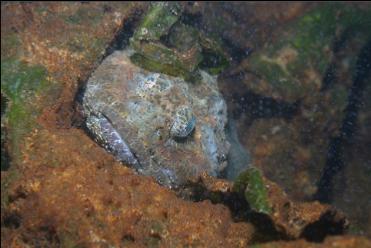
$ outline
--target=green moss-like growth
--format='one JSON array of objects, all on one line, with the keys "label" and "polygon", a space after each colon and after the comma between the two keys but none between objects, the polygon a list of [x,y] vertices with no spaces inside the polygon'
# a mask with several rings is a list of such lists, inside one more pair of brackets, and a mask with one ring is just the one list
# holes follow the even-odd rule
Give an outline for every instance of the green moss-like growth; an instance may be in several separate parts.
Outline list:
[{"label": "green moss-like growth", "polygon": [[179,68],[183,70],[186,70],[184,65],[182,62],[174,52],[172,49],[168,48],[160,43],[154,42],[132,42],[132,45],[135,50],[144,57],[146,57],[148,60],[157,61],[158,64],[171,65],[175,68]]},{"label": "green moss-like growth", "polygon": [[156,60],[149,59],[146,57],[138,53],[134,53],[130,58],[133,63],[147,70],[162,73],[168,74],[169,75],[179,77],[177,76],[183,77],[186,81],[193,82],[198,82],[201,80],[201,76],[198,71],[193,72],[189,72],[180,67],[176,66],[173,65],[175,64],[169,63],[160,63]]},{"label": "green moss-like growth", "polygon": [[[184,54],[174,48],[170,48],[166,46],[158,41],[149,41],[137,40],[134,36],[130,41],[132,47],[136,51],[135,55],[131,57],[132,62],[148,70],[158,72],[165,73],[172,76],[179,76],[185,78],[185,79],[194,78],[192,75],[197,74],[196,69],[202,58],[201,53],[201,49],[198,45],[198,43],[193,41],[193,44],[179,44],[173,39],[171,40],[177,44],[173,44],[174,46],[179,45],[181,49],[185,49],[185,47],[189,45],[192,48],[188,49],[194,51],[189,54],[187,50]],[[187,57],[182,55],[187,54]]]},{"label": "green moss-like growth", "polygon": [[181,52],[185,52],[192,48],[194,45],[198,45],[199,41],[198,36],[199,38],[199,32],[194,28],[188,25],[186,25],[180,22],[178,22],[172,26],[170,33],[169,34],[168,38],[170,46],[175,48],[179,51]]},{"label": "green moss-like growth", "polygon": [[131,58],[132,62],[148,70],[164,73],[174,76],[179,76],[184,78],[185,80],[194,82],[200,80],[198,69],[201,62],[203,69],[214,74],[218,73],[228,65],[228,61],[224,55],[222,50],[218,43],[208,38],[193,27],[185,24],[178,20],[182,12],[182,8],[178,4],[158,2],[154,4],[148,12],[134,34],[130,41],[131,46],[137,53]]},{"label": "green moss-like growth", "polygon": [[334,40],[348,30],[352,30],[353,33],[360,32],[367,32],[371,37],[371,11],[337,3],[328,3],[319,6],[293,22],[285,28],[286,32],[275,42],[267,46],[260,52],[253,54],[249,61],[249,70],[253,72],[263,79],[264,83],[270,85],[263,88],[261,84],[251,85],[259,93],[266,93],[267,87],[271,92],[268,94],[278,95],[282,98],[290,101],[298,99],[319,89],[319,85],[326,70],[330,62]]},{"label": "green moss-like growth", "polygon": [[132,56],[131,57],[131,61],[136,64],[144,68],[152,71],[161,72],[174,76],[180,75],[184,75],[186,71],[183,67],[181,61],[179,61],[177,57],[172,50],[162,45],[163,44],[156,43],[138,42],[141,44],[135,45],[138,44],[133,42],[132,44],[136,51],[139,51]]},{"label": "green moss-like growth", "polygon": [[371,11],[366,11],[353,7],[336,3],[329,3],[315,9],[302,17],[293,25],[291,29],[296,31],[291,36],[287,37],[288,42],[298,51],[298,62],[296,68],[294,67],[292,72],[297,71],[299,66],[305,66],[309,62],[321,73],[324,73],[328,65],[330,57],[326,50],[332,49],[332,44],[336,36],[348,29],[352,29],[356,32],[368,32],[371,36]]},{"label": "green moss-like growth", "polygon": [[260,213],[269,214],[272,212],[269,202],[267,191],[260,171],[256,168],[252,167],[245,171],[240,174],[235,181],[233,189],[234,191],[244,195],[245,198],[249,204],[252,210],[256,211]]},{"label": "green moss-like growth", "polygon": [[151,42],[139,41],[132,40],[131,45],[137,52],[130,58],[133,63],[144,68],[148,70],[167,74],[173,76],[179,76],[184,78],[192,82],[197,81],[201,78],[197,71],[190,71],[186,63],[179,58],[178,54],[171,49],[157,42]]},{"label": "green moss-like growth", "polygon": [[[36,119],[41,110],[41,106],[35,106],[35,99],[41,95],[48,94],[50,89],[55,88],[53,84],[47,80],[47,71],[41,66],[35,65],[31,66],[18,60],[13,59],[1,60],[1,91],[6,96],[9,101],[9,106],[4,114],[4,119],[8,132],[7,136],[10,155],[13,161],[17,161],[19,157],[19,146],[22,141],[23,136],[30,131],[36,126]],[[45,99],[49,99],[46,96]]]},{"label": "green moss-like growth", "polygon": [[168,36],[168,40],[169,46],[175,50],[178,54],[178,57],[182,64],[185,69],[189,71],[195,71],[202,59],[203,59],[202,54],[202,49],[199,43],[199,32],[194,28],[190,26],[184,24],[178,21],[172,28]]},{"label": "green moss-like growth", "polygon": [[223,70],[229,65],[229,62],[227,54],[225,53],[223,48],[221,44],[223,43],[217,38],[219,37],[209,37],[204,34],[200,32],[199,37],[199,41],[203,50],[202,54],[203,56],[203,60],[200,65],[200,69],[201,67],[204,71],[205,70],[211,74],[218,74]]},{"label": "green moss-like growth", "polygon": [[172,25],[178,20],[182,11],[180,5],[176,3],[167,2],[167,3],[162,2],[158,2],[153,4],[153,5],[139,26],[138,30],[134,34],[134,40],[150,40],[155,41],[159,40],[161,36],[167,34]]}]

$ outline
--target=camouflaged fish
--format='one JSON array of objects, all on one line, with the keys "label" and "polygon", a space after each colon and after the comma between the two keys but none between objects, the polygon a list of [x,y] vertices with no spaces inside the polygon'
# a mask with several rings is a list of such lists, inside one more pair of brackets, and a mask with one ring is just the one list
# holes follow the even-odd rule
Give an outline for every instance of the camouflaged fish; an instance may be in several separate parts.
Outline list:
[{"label": "camouflaged fish", "polygon": [[155,177],[159,183],[171,187],[183,184],[189,180],[195,179],[204,172],[216,177],[227,165],[226,160],[230,146],[225,135],[225,127],[227,120],[227,112],[226,103],[219,92],[215,76],[214,77],[201,70],[202,82],[197,84],[186,83],[182,78],[169,76],[164,74],[151,72],[134,65],[129,58],[132,54],[132,50],[115,52],[106,58],[102,63],[92,74],[88,81],[83,98],[83,107],[86,117],[86,125],[98,143],[108,150],[119,160],[136,169],[139,173]]}]

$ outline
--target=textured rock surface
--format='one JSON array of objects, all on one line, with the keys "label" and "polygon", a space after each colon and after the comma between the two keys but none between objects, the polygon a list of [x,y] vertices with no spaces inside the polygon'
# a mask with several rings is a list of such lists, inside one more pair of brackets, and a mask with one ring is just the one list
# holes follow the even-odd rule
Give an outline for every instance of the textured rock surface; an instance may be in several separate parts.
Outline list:
[{"label": "textured rock surface", "polygon": [[[322,242],[327,235],[339,235],[345,233],[348,227],[349,223],[343,213],[329,205],[319,203],[318,201],[312,202],[300,202],[292,201],[282,189],[275,183],[262,176],[257,182],[255,171],[253,177],[250,171],[249,179],[246,175],[236,180],[234,183],[205,175],[201,177],[198,183],[188,188],[188,194],[193,195],[193,199],[210,199],[215,203],[223,203],[233,210],[235,220],[252,222],[255,227],[255,232],[251,243],[258,243],[281,239],[290,240],[304,238],[311,241]],[[264,190],[255,191],[255,195],[249,196],[245,194],[249,187],[253,188],[260,184],[263,184]]]},{"label": "textured rock surface", "polygon": [[[364,222],[362,226],[370,226],[365,217],[369,213],[362,213],[361,209],[368,209],[369,204],[365,201],[356,200],[355,194],[362,194],[369,198],[370,193],[365,186],[360,186],[361,182],[369,181],[368,174],[370,155],[363,151],[361,143],[368,143],[369,137],[364,130],[367,125],[367,106],[363,108],[357,121],[345,120],[346,116],[352,115],[348,108],[350,92],[358,87],[353,86],[356,73],[356,62],[364,46],[370,42],[370,5],[330,4],[314,5],[303,13],[299,3],[299,12],[286,21],[282,18],[282,25],[272,30],[271,39],[262,40],[250,56],[219,79],[220,86],[227,102],[229,110],[237,121],[238,131],[241,142],[250,153],[252,163],[262,169],[268,178],[280,184],[291,197],[302,200],[311,200],[318,189],[318,183],[326,166],[330,160],[344,160],[344,168],[349,172],[340,172],[337,178],[338,184],[335,194],[340,206],[352,216],[359,215],[354,220]],[[347,145],[344,152],[333,152],[334,139],[342,134],[345,125],[354,130],[356,136],[363,137],[364,141],[360,139]],[[369,91],[360,89],[359,100],[363,94],[366,106],[369,98]],[[344,153],[356,154],[354,162]],[[291,4],[286,13],[290,13],[296,7]],[[254,37],[259,40],[259,29]],[[246,34],[250,27],[243,26]],[[354,197],[344,197],[346,192]],[[363,127],[357,129],[358,125]]]},{"label": "textured rock surface", "polygon": [[[24,103],[19,113],[9,100],[5,115],[13,112],[14,122],[4,122],[8,137],[15,134],[17,138],[4,142],[11,160],[9,169],[1,171],[1,247],[40,247],[103,246],[112,245],[130,247],[162,246],[167,247],[179,246],[222,247],[245,247],[252,242],[253,229],[264,227],[266,222],[257,220],[254,228],[249,219],[243,219],[244,223],[235,223],[225,207],[207,202],[195,203],[181,200],[170,191],[160,187],[154,180],[134,174],[131,169],[125,168],[74,125],[81,123],[74,109],[74,98],[79,86],[96,67],[118,30],[129,22],[133,12],[144,10],[146,6],[140,4],[91,2],[77,3],[1,3],[1,55],[2,63],[10,58],[20,62],[11,65],[21,65],[22,82],[28,87],[18,89]],[[361,237],[345,237],[327,238],[324,244],[301,241],[267,243],[273,247],[296,247],[305,245],[317,247],[369,247],[369,241]],[[316,223],[316,218],[321,215],[317,211],[324,210],[317,204],[307,204],[305,214],[296,208],[296,214],[278,214],[289,223],[301,215],[309,223]],[[46,79],[47,87],[56,84],[60,86],[51,91],[34,87],[34,82],[45,82],[41,80],[32,81],[33,69],[39,71],[44,68],[41,79]],[[226,191],[225,181],[214,184],[216,190]],[[292,233],[300,236],[302,226],[300,220]],[[293,11],[278,11],[270,11],[283,16]],[[270,233],[260,229],[261,237],[270,237]],[[17,70],[6,72],[17,77]],[[265,7],[260,13],[269,12]],[[25,117],[24,112],[33,113]],[[272,195],[279,194],[273,190]]]},{"label": "textured rock surface", "polygon": [[188,22],[193,24],[206,33],[221,40],[226,45],[225,48],[233,59],[233,68],[244,59],[258,52],[265,51],[265,44],[273,44],[280,41],[280,36],[281,32],[285,32],[287,29],[286,25],[309,11],[318,4],[314,3],[304,2],[298,2],[292,3],[282,2],[275,4],[275,8],[271,8],[270,2],[264,2],[257,4],[252,2],[248,3],[238,2],[220,2],[216,3],[204,2],[195,2],[191,4],[184,3],[185,12],[189,13]]},{"label": "textured rock surface", "polygon": [[[87,126],[93,134],[107,148],[113,152],[119,160],[130,163],[143,174],[155,176],[160,183],[170,186],[178,185],[184,183],[189,179],[195,179],[204,171],[215,177],[226,167],[229,147],[224,130],[227,120],[227,113],[226,104],[220,94],[215,78],[202,71],[202,82],[195,84],[186,82],[182,79],[147,71],[131,63],[129,58],[131,51],[117,51],[105,59],[92,75],[87,84],[83,100],[83,104],[87,118]],[[121,143],[125,140],[134,155],[120,153],[115,142]],[[111,124],[111,131],[117,132],[116,138],[106,135],[101,128],[103,124],[107,125],[105,119]],[[139,162],[133,161],[135,156]]]},{"label": "textured rock surface", "polygon": [[[301,99],[307,104],[311,95],[315,95],[328,90],[334,95],[341,94],[339,91],[346,89],[346,84],[340,83],[333,87],[328,87],[325,82],[326,73],[329,73],[328,69],[334,57],[346,46],[351,46],[347,35],[362,37],[357,41],[362,43],[371,37],[368,30],[371,28],[371,19],[370,10],[354,7],[349,7],[339,4],[325,4],[319,6],[285,26],[286,30],[281,33],[277,42],[270,43],[266,43],[262,49],[252,54],[241,66],[247,68],[248,72],[244,76],[245,85],[253,92],[262,95],[289,102],[294,102]],[[350,67],[353,67],[354,60],[348,61]],[[342,106],[340,101],[338,106]],[[352,29],[351,35],[349,29]]]},{"label": "textured rock surface", "polygon": [[[158,246],[169,247],[186,245],[217,247],[221,246],[234,247],[245,247],[253,234],[253,225],[246,223],[234,223],[227,208],[221,204],[215,205],[207,201],[196,203],[185,201],[176,197],[174,192],[158,185],[152,178],[136,175],[132,170],[121,165],[88,137],[82,130],[72,129],[68,130],[52,131],[45,130],[33,133],[27,141],[26,146],[35,156],[24,156],[24,161],[27,167],[23,169],[24,174],[9,190],[9,204],[7,209],[2,212],[2,247],[23,246],[34,246],[63,247],[79,245],[84,246],[100,246],[109,245],[119,247],[151,247]],[[44,153],[45,149],[54,149],[52,153]]]},{"label": "textured rock surface", "polygon": [[[8,135],[12,135],[16,131],[22,131],[13,144],[5,143],[11,158],[10,169],[1,172],[1,247],[36,247],[104,246],[108,244],[127,247],[184,246],[188,245],[245,247],[253,232],[253,227],[246,223],[237,224],[233,222],[228,210],[221,205],[217,206],[206,202],[196,204],[179,199],[171,192],[161,187],[151,179],[133,174],[132,170],[124,167],[86,135],[83,131],[72,126],[80,122],[74,113],[73,102],[80,82],[85,80],[94,69],[118,30],[127,23],[133,12],[143,10],[143,4],[109,3],[1,3],[1,55],[3,71],[3,59],[12,58],[28,65],[21,75],[26,88],[19,88],[19,94],[25,94],[26,111],[31,114],[25,119],[16,119],[17,126],[7,126]],[[46,79],[54,81],[60,87],[53,91],[41,91],[50,95],[47,99],[34,88],[28,72],[36,69],[37,73],[42,65],[45,69]],[[6,74],[17,76],[17,70],[8,70]],[[14,110],[11,104],[7,104],[7,114]],[[15,82],[10,79],[9,87]],[[20,115],[11,115],[16,118]]]},{"label": "textured rock surface", "polygon": [[154,2],[146,13],[130,41],[131,47],[136,51],[131,57],[132,62],[150,71],[164,73],[173,76],[182,77],[189,81],[198,82],[202,79],[198,68],[202,68],[212,74],[217,74],[229,64],[226,55],[218,42],[210,38],[199,30],[183,22],[183,8],[179,3],[173,2]]}]

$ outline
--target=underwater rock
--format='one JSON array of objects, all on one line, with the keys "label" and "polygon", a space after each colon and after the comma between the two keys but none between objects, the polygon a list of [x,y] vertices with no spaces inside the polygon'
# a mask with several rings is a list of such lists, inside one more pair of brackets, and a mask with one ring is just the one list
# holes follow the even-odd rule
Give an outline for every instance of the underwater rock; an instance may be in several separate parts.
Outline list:
[{"label": "underwater rock", "polygon": [[[240,129],[240,141],[250,153],[255,166],[263,170],[265,176],[281,185],[290,196],[298,200],[308,200],[315,194],[322,171],[325,165],[331,139],[341,134],[341,128],[347,109],[349,91],[351,91],[356,60],[360,50],[370,38],[370,10],[361,6],[329,3],[316,7],[282,27],[282,30],[275,30],[273,36],[277,37],[276,41],[266,41],[262,49],[255,51],[237,67],[231,69],[233,73],[218,78],[223,94],[233,99],[227,99],[229,112],[233,113]],[[339,198],[344,199],[342,193]]]},{"label": "underwater rock", "polygon": [[[171,247],[175,244],[180,247],[194,246],[199,247],[246,247],[254,233],[254,227],[250,223],[234,221],[228,208],[220,204],[213,204],[209,201],[194,202],[181,199],[172,191],[159,185],[150,178],[137,175],[127,167],[122,166],[91,140],[80,129],[73,129],[67,134],[61,132],[50,137],[48,130],[44,130],[37,134],[39,141],[32,147],[32,151],[44,151],[52,147],[56,152],[52,154],[43,153],[44,157],[28,158],[27,162],[33,163],[39,167],[31,167],[28,174],[23,175],[9,191],[12,200],[8,209],[2,212],[2,247],[11,247],[15,243],[21,247],[34,247],[41,244],[45,247],[68,247],[82,245],[89,247]],[[56,167],[45,165],[45,159],[54,158]],[[43,238],[50,233],[51,239]],[[15,229],[13,225],[21,225]],[[23,236],[28,238],[24,242]],[[35,185],[46,185],[41,187]]]},{"label": "underwater rock", "polygon": [[328,235],[334,235],[343,234],[347,229],[349,225],[349,221],[343,213],[337,209],[327,204],[322,204],[317,201],[313,202],[300,202],[292,200],[279,185],[271,181],[261,174],[259,170],[251,166],[237,178],[234,182],[209,176],[203,174],[200,178],[197,183],[191,183],[188,187],[182,188],[182,198],[184,195],[189,199],[197,199],[197,201],[202,201],[207,199],[211,200],[213,204],[224,204],[230,208],[236,222],[243,221],[247,221],[255,225],[254,242],[257,243],[271,241],[279,239],[288,240],[303,238],[309,240],[318,242],[323,240]]},{"label": "underwater rock", "polygon": [[201,173],[205,172],[212,176],[217,176],[227,165],[227,156],[230,146],[225,134],[225,127],[227,120],[227,106],[219,91],[215,77],[201,71],[202,80],[201,84],[189,84],[182,79],[161,74],[147,71],[133,64],[130,60],[133,50],[117,51],[105,59],[92,75],[88,81],[83,99],[83,106],[87,119],[87,127],[99,143],[114,154],[116,158],[134,167],[142,174],[154,176],[159,183],[170,187],[182,184],[188,180],[197,178]]},{"label": "underwater rock", "polygon": [[336,45],[339,46],[344,36],[352,30],[353,35],[358,32],[365,33],[369,38],[370,22],[370,11],[354,7],[349,7],[340,4],[328,3],[317,7],[289,24],[285,25],[285,31],[278,35],[278,42],[268,43],[260,50],[254,53],[241,64],[240,68],[234,69],[237,73],[241,73],[241,69],[247,71],[244,75],[245,84],[252,92],[284,101],[293,102],[321,93],[325,87],[323,78],[327,76],[329,66],[336,54]]},{"label": "underwater rock", "polygon": [[148,41],[153,40],[151,41],[159,40],[161,36],[166,35],[169,30],[172,26],[179,18],[182,11],[181,6],[176,3],[167,2],[169,3],[162,2],[158,2],[152,4],[151,8],[146,15],[142,21],[140,26],[135,33],[133,38],[136,40],[144,40]]},{"label": "underwater rock", "polygon": [[[2,101],[6,99],[8,107],[2,111],[2,117],[1,121],[2,129],[2,141],[5,151],[2,155],[11,157],[8,159],[18,163],[21,159],[22,140],[37,124],[36,120],[44,108],[43,104],[51,104],[52,94],[62,88],[56,82],[49,79],[48,72],[44,66],[40,65],[35,65],[13,58],[11,59],[1,59],[1,87]],[[5,159],[2,156],[2,161]]]},{"label": "underwater rock", "polygon": [[286,30],[285,25],[289,22],[298,17],[311,10],[317,3],[303,2],[284,2],[276,3],[274,8],[267,2],[262,2],[258,4],[241,2],[224,2],[195,2],[191,3],[183,2],[186,23],[190,23],[210,36],[219,40],[225,45],[224,50],[232,57],[233,61],[238,63],[242,60],[254,53],[259,51],[268,43],[272,43],[277,41],[277,34],[282,29]]},{"label": "underwater rock", "polygon": [[217,74],[228,65],[228,61],[224,52],[217,42],[207,37],[194,27],[185,24],[180,20],[183,10],[180,4],[174,3],[157,2],[153,4],[130,40],[130,45],[136,51],[131,57],[131,61],[141,67],[151,71],[165,73],[172,76],[182,76],[186,81],[198,82],[202,80],[200,74],[199,67],[213,74]]}]

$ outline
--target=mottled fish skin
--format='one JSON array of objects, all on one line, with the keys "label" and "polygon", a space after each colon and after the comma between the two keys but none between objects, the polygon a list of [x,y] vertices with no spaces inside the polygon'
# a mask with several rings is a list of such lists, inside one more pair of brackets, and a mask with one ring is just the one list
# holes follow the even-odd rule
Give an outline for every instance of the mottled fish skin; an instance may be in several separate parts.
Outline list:
[{"label": "mottled fish skin", "polygon": [[163,167],[164,168],[153,168],[151,165],[150,167],[151,169],[145,173],[143,174],[150,175],[154,175],[157,180],[159,184],[168,186],[168,187],[172,189],[176,189],[178,186],[176,182],[178,181],[177,177],[172,169]]},{"label": "mottled fish skin", "polygon": [[139,171],[142,169],[140,164],[134,155],[130,150],[129,146],[127,145],[125,141],[115,129],[107,118],[102,115],[98,117],[94,115],[89,115],[86,121],[87,128],[92,132],[95,138],[101,145],[112,153],[113,153],[115,157],[119,160],[132,166]]},{"label": "mottled fish skin", "polygon": [[102,63],[92,74],[88,81],[83,100],[84,114],[87,118],[86,123],[96,141],[119,160],[132,167],[141,174],[154,177],[158,183],[170,188],[181,186],[192,180],[196,180],[203,172],[213,176],[218,176],[225,167],[229,144],[225,137],[225,127],[227,116],[227,108],[223,98],[218,89],[216,78],[200,70],[203,82],[197,85],[188,83],[181,78],[171,77],[164,74],[147,71],[130,62],[131,50],[126,50],[115,52],[106,58]]}]

